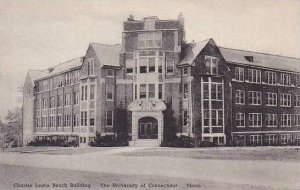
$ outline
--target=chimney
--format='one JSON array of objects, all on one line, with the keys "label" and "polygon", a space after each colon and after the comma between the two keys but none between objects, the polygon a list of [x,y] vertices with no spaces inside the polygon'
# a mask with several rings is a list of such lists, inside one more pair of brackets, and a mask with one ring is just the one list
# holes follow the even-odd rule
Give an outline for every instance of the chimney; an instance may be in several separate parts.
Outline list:
[{"label": "chimney", "polygon": [[178,21],[182,26],[183,28],[184,26],[184,19],[183,14],[181,11],[178,16]]},{"label": "chimney", "polygon": [[134,16],[130,14],[128,18],[128,21],[134,21]]},{"label": "chimney", "polygon": [[178,21],[181,26],[180,27],[181,31],[182,29],[182,39],[185,43],[185,36],[184,23],[184,19],[183,14],[181,11],[178,16]]}]

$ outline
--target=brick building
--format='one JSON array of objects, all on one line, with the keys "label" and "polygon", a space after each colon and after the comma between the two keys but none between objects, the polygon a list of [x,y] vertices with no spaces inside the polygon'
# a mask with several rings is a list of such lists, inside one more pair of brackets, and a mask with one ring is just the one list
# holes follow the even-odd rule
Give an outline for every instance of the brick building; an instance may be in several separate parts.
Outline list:
[{"label": "brick building", "polygon": [[172,134],[179,136],[183,135],[202,140],[214,142],[220,145],[231,143],[238,145],[263,145],[300,143],[300,59],[262,53],[225,48],[219,46],[211,39],[195,43],[186,43],[183,17],[181,13],[176,20],[161,20],[156,17],[147,17],[141,20],[135,20],[132,15],[125,21],[122,36],[122,45],[110,45],[91,43],[84,57],[71,60],[41,71],[28,71],[24,87],[24,144],[36,138],[43,139],[57,138],[76,139],[83,145],[93,140],[98,132],[102,136],[128,136],[130,146],[158,146],[165,137]]}]

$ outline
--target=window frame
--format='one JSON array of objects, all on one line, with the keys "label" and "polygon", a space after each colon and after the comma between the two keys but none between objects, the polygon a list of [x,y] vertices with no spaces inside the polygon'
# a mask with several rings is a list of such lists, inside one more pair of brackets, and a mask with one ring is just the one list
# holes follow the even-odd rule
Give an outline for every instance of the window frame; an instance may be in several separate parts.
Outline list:
[{"label": "window frame", "polygon": [[244,73],[245,69],[242,67],[235,67],[235,80],[239,82],[244,82],[245,76],[245,71]]},{"label": "window frame", "polygon": [[[106,110],[106,111],[105,126],[108,127],[113,127],[114,121],[113,123],[114,117],[113,110]],[[111,125],[108,124],[108,112],[111,112]]]}]

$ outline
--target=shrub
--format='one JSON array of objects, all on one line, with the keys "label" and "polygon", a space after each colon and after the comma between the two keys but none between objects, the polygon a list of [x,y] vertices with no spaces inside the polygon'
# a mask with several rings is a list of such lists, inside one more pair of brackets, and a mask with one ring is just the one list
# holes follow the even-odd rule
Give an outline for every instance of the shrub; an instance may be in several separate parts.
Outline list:
[{"label": "shrub", "polygon": [[172,139],[164,139],[161,144],[162,147],[184,147],[188,148],[195,147],[195,142],[194,138],[186,136],[182,136],[178,137],[177,136]]}]

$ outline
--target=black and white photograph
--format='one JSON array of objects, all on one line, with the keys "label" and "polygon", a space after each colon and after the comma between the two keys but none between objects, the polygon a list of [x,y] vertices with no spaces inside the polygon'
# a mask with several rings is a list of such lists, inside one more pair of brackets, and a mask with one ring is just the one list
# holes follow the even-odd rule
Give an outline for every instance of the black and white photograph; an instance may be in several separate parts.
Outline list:
[{"label": "black and white photograph", "polygon": [[300,190],[300,0],[6,0],[0,0],[0,190],[147,190]]}]

